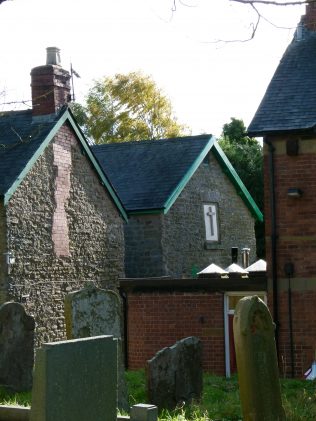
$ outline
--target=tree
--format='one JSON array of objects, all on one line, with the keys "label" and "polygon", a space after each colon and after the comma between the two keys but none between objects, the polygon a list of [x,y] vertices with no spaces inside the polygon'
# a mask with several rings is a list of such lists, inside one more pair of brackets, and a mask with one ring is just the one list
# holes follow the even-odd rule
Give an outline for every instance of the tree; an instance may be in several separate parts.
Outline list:
[{"label": "tree", "polygon": [[[235,118],[231,118],[231,122],[224,125],[221,139],[219,141],[220,145],[248,190],[254,199],[260,210],[263,210],[263,159],[262,146],[255,138],[251,138],[246,135],[246,128],[243,121]],[[262,223],[257,222],[255,227],[257,242],[257,253],[259,257],[264,257],[264,227]]]},{"label": "tree", "polygon": [[170,102],[162,93],[151,78],[138,72],[134,72],[126,74],[116,74],[113,78],[109,77],[96,81],[95,85],[90,89],[86,98],[86,105],[73,104],[73,111],[78,122],[87,137],[92,139],[97,143],[107,143],[125,141],[164,138],[180,136],[184,133],[185,127],[179,124],[173,116],[172,109]]}]

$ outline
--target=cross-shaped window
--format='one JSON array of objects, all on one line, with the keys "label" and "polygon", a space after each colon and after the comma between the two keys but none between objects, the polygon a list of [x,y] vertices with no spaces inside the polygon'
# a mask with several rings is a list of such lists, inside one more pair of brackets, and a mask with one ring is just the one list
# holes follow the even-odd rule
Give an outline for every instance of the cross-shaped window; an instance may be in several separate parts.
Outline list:
[{"label": "cross-shaped window", "polygon": [[206,240],[209,241],[218,241],[219,239],[218,220],[218,216],[217,205],[215,204],[206,204],[203,206],[204,210],[204,218],[205,224]]}]

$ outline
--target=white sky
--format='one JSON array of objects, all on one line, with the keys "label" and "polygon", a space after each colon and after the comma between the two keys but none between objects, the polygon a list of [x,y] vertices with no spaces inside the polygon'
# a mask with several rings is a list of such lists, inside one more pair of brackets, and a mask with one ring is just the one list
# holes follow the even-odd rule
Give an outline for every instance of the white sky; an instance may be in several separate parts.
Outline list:
[{"label": "white sky", "polygon": [[[286,47],[292,39],[293,29],[278,29],[265,22],[260,25],[255,39],[249,42],[214,43],[217,39],[234,40],[247,38],[249,26],[256,18],[250,7],[224,0],[185,0],[186,4],[195,7],[185,7],[179,4],[175,13],[171,12],[173,0],[12,0],[0,4],[0,91],[5,88],[6,96],[0,98],[0,102],[30,100],[30,69],[46,63],[46,47],[55,46],[60,47],[63,68],[69,69],[71,63],[82,78],[74,80],[77,99],[81,101],[95,78],[140,70],[147,75],[151,75],[157,84],[170,99],[179,122],[188,125],[192,130],[192,134],[209,133],[219,136],[223,125],[230,121],[230,117],[242,118],[246,125],[250,123],[276,67]],[[265,7],[260,8],[264,16],[279,26],[294,28],[304,12],[304,7]],[[11,104],[10,109],[18,107]]]}]

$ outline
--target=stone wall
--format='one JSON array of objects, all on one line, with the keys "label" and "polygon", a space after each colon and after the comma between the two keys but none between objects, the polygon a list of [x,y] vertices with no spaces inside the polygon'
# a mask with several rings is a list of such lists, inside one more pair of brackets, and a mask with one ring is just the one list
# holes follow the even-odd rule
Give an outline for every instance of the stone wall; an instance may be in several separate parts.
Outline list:
[{"label": "stone wall", "polygon": [[[124,275],[123,221],[116,208],[83,152],[71,128],[65,124],[22,182],[8,204],[7,213],[8,249],[15,255],[15,262],[11,267],[9,278],[9,298],[13,300],[23,302],[28,313],[34,314],[36,322],[36,343],[65,339],[64,308],[64,297],[66,293],[82,288],[89,281],[102,288],[117,288],[117,278]],[[63,226],[67,228],[53,237],[54,226],[59,228]],[[63,175],[69,179],[62,180]]]},{"label": "stone wall", "polygon": [[[238,247],[240,251],[245,247],[251,248],[250,257],[251,264],[256,260],[256,244],[254,228],[254,219],[243,201],[237,193],[231,182],[220,167],[214,156],[210,153],[208,162],[201,164],[167,214],[138,215],[130,217],[130,222],[126,227],[126,276],[131,277],[141,277],[169,275],[175,277],[191,277],[213,262],[222,267],[227,267],[231,262],[231,247]],[[219,221],[219,233],[220,237],[218,242],[206,242],[203,204],[213,203],[217,204]],[[239,264],[241,264],[241,253],[239,252]]]},{"label": "stone wall", "polygon": [[[251,250],[250,256],[251,262],[256,261],[256,245],[254,227],[254,219],[232,184],[219,165],[211,152],[209,158],[209,163],[202,163],[164,219],[162,243],[164,251],[164,259],[167,273],[173,276],[182,277],[187,277],[203,269],[211,263],[215,263],[221,267],[226,268],[231,262],[231,247],[237,247],[241,249],[248,246]],[[205,228],[203,210],[203,204],[211,203],[217,203],[219,219],[219,241],[213,243],[205,241]],[[239,264],[241,264],[241,254],[239,253]]]},{"label": "stone wall", "polygon": [[2,201],[0,201],[0,303],[4,303],[7,299],[8,287],[7,270],[6,257],[5,253],[7,252],[7,238],[6,215],[6,209]]},{"label": "stone wall", "polygon": [[139,215],[131,216],[124,228],[125,234],[125,272],[127,277],[142,277],[161,276],[165,275],[165,271],[162,265],[163,259],[163,254],[161,238],[163,215],[159,214]]}]

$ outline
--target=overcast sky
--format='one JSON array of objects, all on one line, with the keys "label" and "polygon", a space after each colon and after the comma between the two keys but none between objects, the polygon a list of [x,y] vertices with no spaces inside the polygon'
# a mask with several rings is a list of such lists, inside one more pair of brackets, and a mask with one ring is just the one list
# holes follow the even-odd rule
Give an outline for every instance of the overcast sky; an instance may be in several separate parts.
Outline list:
[{"label": "overcast sky", "polygon": [[[219,137],[223,125],[233,117],[241,118],[248,125],[261,100],[266,88],[283,53],[293,36],[293,30],[304,11],[304,7],[261,7],[262,15],[275,24],[290,29],[279,29],[265,21],[261,22],[254,40],[247,42],[216,42],[220,40],[234,41],[247,39],[256,16],[251,8],[228,0],[186,0],[185,6],[178,3],[176,12],[172,12],[173,0],[12,0],[0,4],[0,90],[5,89],[7,95],[0,97],[0,102],[30,100],[30,69],[46,62],[46,47],[55,46],[60,47],[63,68],[69,69],[71,62],[81,78],[75,80],[75,89],[78,100],[82,100],[95,79],[106,76],[140,70],[146,75],[150,75],[169,98],[179,121],[191,127],[193,134],[211,133]],[[7,108],[17,108],[16,104],[4,106]]]}]

